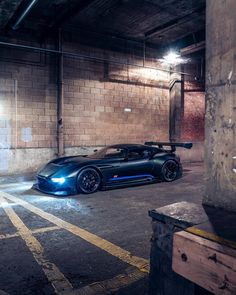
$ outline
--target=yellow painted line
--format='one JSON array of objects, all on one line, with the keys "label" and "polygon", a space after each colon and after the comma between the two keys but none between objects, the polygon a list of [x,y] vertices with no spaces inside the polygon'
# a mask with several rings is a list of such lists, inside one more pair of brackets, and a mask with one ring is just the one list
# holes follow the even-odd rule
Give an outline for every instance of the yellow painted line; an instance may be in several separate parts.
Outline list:
[{"label": "yellow painted line", "polygon": [[[39,233],[43,233],[51,231],[62,229],[57,226],[52,226],[50,227],[45,227],[37,229],[31,230],[31,233],[34,234]],[[18,237],[21,235],[17,232],[13,234],[4,234],[0,235],[0,240],[4,239],[15,238],[13,237]]]},{"label": "yellow painted line", "polygon": [[1,234],[0,236],[0,240],[12,238],[17,237],[19,237],[19,233],[16,233],[12,234]]},{"label": "yellow painted line", "polygon": [[149,261],[143,258],[132,255],[129,251],[125,250],[118,246],[104,239],[81,228],[77,226],[63,220],[49,213],[48,213],[21,199],[4,192],[0,192],[3,197],[22,206],[37,215],[66,230],[92,244],[114,256],[118,258],[124,262],[133,266],[134,266],[143,272],[149,272]]},{"label": "yellow painted line", "polygon": [[[66,291],[67,292],[71,292],[73,289],[70,283],[57,267],[56,265],[48,261],[44,254],[44,250],[42,246],[37,239],[33,236],[31,232],[11,207],[5,207],[4,210],[7,215],[17,230],[22,239],[23,239],[37,262],[41,267],[49,281],[52,285],[54,289],[56,294],[61,294]],[[4,198],[1,193],[0,198],[0,202],[6,202],[5,198]]]},{"label": "yellow painted line", "polygon": [[31,187],[33,183],[33,179],[32,181],[18,182],[6,183],[0,184],[0,188],[2,189],[14,187],[18,187],[16,186],[22,187],[29,186],[31,189]]},{"label": "yellow painted line", "polygon": [[210,233],[204,230],[196,228],[197,227],[190,227],[184,230],[195,235],[205,238],[214,242],[216,242],[220,244],[228,246],[232,248],[236,249],[236,242],[226,239],[223,238],[213,233]]},{"label": "yellow painted line", "polygon": [[99,282],[96,282],[76,290],[72,291],[72,293],[67,293],[64,295],[96,295],[113,294],[117,291],[130,285],[146,277],[148,275],[143,272],[140,271],[136,268],[131,267],[127,269],[126,269],[124,273],[118,275],[113,278]]},{"label": "yellow painted line", "polygon": [[32,230],[31,229],[32,234],[41,233],[50,232],[48,231],[53,231],[61,229],[60,227],[56,226],[53,226],[49,227],[45,227]]}]

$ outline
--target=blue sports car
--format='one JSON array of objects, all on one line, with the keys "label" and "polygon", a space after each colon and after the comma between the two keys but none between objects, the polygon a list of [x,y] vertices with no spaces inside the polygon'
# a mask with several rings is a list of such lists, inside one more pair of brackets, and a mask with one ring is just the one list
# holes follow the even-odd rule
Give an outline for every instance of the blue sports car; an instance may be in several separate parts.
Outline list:
[{"label": "blue sports car", "polygon": [[[106,147],[99,150],[95,150],[93,155],[72,156],[54,159],[48,163],[45,167],[38,172],[37,176],[37,180],[33,187],[43,192],[56,195],[67,195],[81,193],[89,194],[103,188],[127,186],[129,185],[149,183],[157,181],[165,181],[169,182],[174,180],[181,176],[182,170],[180,159],[175,153],[177,147],[181,147],[189,149],[192,147],[192,143],[147,142],[143,145],[139,144],[119,144]],[[168,149],[163,147],[169,147]]]}]

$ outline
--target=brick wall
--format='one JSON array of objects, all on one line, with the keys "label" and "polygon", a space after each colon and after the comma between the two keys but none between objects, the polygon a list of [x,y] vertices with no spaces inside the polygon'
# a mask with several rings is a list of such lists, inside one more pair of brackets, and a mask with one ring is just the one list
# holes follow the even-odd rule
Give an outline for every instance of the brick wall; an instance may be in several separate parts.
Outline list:
[{"label": "brick wall", "polygon": [[[0,67],[0,80],[1,94],[0,98],[1,112],[1,118],[7,117],[11,133],[10,148],[27,148],[52,147],[56,147],[56,89],[55,68],[50,61],[40,61],[41,57],[39,53],[32,53],[20,50],[1,50]],[[11,58],[14,62],[9,62]],[[0,141],[4,141],[1,137]]]},{"label": "brick wall", "polygon": [[[128,72],[133,75],[128,81],[127,77],[127,73],[122,66],[114,66],[106,73],[107,77],[104,77],[104,64],[90,61],[76,60],[65,58],[65,82],[64,86],[65,94],[65,146],[92,145],[105,145],[124,142],[134,142],[141,143],[148,139],[157,139],[164,140],[168,139],[168,119],[169,105],[168,90],[161,87],[157,80],[156,87],[153,85],[145,86],[145,78],[147,81],[145,70],[141,68],[133,68],[129,67]],[[126,108],[131,109],[131,112],[125,112]],[[143,85],[139,85],[142,80]]]},{"label": "brick wall", "polygon": [[[64,131],[65,151],[66,155],[91,152],[92,147],[125,142],[142,143],[147,140],[168,140],[169,132],[169,73],[151,68],[142,68],[143,60],[133,52],[123,54],[117,51],[101,50],[67,41],[63,50],[85,54],[89,56],[96,56],[99,60],[80,58],[64,57]],[[2,48],[0,50],[0,150],[2,161],[0,167],[1,172],[12,171],[36,168],[56,155],[57,140],[56,123],[57,118],[56,113],[57,79],[56,57],[53,55],[17,49]],[[205,111],[204,102],[204,93],[198,83],[191,78],[185,77],[184,91],[184,109],[181,121],[181,140],[189,140],[200,143],[198,148],[202,149],[204,137],[204,115]],[[145,62],[146,67],[161,67],[150,50]],[[127,63],[127,65],[122,65],[100,60],[102,57],[119,62]],[[195,69],[191,64],[183,71],[193,73]],[[200,158],[196,152],[197,159],[203,158],[203,151]],[[192,153],[187,159],[193,159]],[[132,110],[126,113],[125,109]],[[195,149],[190,152],[195,154]]]},{"label": "brick wall", "polygon": [[203,82],[198,81],[193,79],[194,76],[199,77],[199,65],[193,64],[194,65],[189,64],[191,65],[185,66],[185,71],[194,75],[192,77],[185,76],[184,85],[184,105],[183,116],[181,124],[181,140],[189,140],[195,142],[204,142],[204,127],[205,121],[204,123],[205,113],[205,95],[204,86]]},{"label": "brick wall", "polygon": [[[168,73],[151,69],[146,69],[141,67],[117,65],[92,60],[64,57],[64,139],[66,148],[74,148],[84,146],[101,146],[115,143],[130,142],[142,143],[146,140],[168,140],[169,104]],[[7,148],[11,149],[56,148],[56,97],[57,93],[56,62],[55,56],[42,54],[18,49],[8,49],[0,48],[0,55],[0,140],[0,145],[8,144]],[[104,56],[104,52],[87,47],[67,43],[67,50],[94,55]],[[122,61],[128,58],[123,54],[106,51],[105,57]],[[142,61],[139,57],[132,56],[129,61],[141,65]],[[160,67],[154,59],[147,60],[146,65]],[[125,112],[125,108],[131,110],[131,112]]]},{"label": "brick wall", "polygon": [[182,140],[203,141],[204,141],[204,127],[205,105],[205,93],[201,92],[194,92],[190,93],[185,93],[185,98],[184,117],[183,117],[181,134]]}]

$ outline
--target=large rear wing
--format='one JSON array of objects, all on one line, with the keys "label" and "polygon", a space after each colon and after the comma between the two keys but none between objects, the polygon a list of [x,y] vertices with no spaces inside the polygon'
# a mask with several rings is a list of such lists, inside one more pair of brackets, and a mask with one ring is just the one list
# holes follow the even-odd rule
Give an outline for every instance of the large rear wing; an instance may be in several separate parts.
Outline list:
[{"label": "large rear wing", "polygon": [[191,149],[193,145],[191,142],[182,142],[184,143],[176,142],[145,142],[145,145],[154,146],[158,146],[159,148],[163,148],[163,146],[170,146],[171,148],[170,152],[174,152],[176,151],[176,147],[180,147],[188,149]]}]

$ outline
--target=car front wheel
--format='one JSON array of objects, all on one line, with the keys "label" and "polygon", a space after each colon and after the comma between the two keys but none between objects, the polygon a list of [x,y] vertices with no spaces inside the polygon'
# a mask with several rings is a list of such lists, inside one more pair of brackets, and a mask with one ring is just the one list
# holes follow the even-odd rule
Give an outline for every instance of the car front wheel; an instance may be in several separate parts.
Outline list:
[{"label": "car front wheel", "polygon": [[162,177],[164,181],[169,182],[173,181],[178,177],[179,173],[179,165],[176,161],[172,160],[168,160],[163,164],[162,169]]},{"label": "car front wheel", "polygon": [[83,169],[79,174],[77,178],[77,187],[79,191],[84,193],[87,194],[93,193],[99,189],[101,182],[101,178],[99,174],[95,169],[91,168],[85,168],[87,169]]}]

